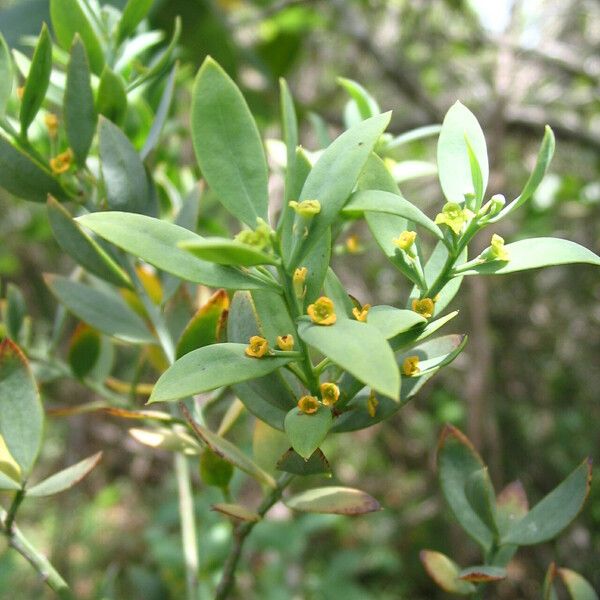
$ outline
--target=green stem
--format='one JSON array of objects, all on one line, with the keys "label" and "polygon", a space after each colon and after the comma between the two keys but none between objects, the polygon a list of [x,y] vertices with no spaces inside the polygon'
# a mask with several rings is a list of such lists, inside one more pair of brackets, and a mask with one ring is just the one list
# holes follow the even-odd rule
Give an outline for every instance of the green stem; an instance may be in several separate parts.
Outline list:
[{"label": "green stem", "polygon": [[[256,522],[244,522],[235,527],[234,534],[234,538],[232,546],[225,562],[222,575],[215,594],[215,600],[224,600],[228,598],[233,589],[235,581],[235,572],[240,559],[243,546],[246,539],[256,524]],[[280,499],[284,490],[292,480],[294,476],[288,473],[284,473],[280,478],[275,489],[272,490],[263,500],[257,512],[262,517],[266,514],[269,509]]]},{"label": "green stem", "polygon": [[14,524],[8,521],[10,515],[4,511],[0,511],[0,530],[6,536],[9,546],[23,556],[39,574],[46,585],[56,593],[58,597],[64,600],[74,600],[75,597],[66,582],[45,556],[34,547]]}]

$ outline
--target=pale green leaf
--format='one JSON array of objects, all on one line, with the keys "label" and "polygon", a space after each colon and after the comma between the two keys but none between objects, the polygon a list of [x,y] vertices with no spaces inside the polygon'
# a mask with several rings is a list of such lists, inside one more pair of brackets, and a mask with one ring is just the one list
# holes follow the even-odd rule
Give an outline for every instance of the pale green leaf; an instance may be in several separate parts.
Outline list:
[{"label": "pale green leaf", "polygon": [[365,492],[352,488],[336,486],[330,486],[308,490],[286,499],[285,504],[290,508],[304,512],[349,515],[359,515],[380,510],[380,503]]}]

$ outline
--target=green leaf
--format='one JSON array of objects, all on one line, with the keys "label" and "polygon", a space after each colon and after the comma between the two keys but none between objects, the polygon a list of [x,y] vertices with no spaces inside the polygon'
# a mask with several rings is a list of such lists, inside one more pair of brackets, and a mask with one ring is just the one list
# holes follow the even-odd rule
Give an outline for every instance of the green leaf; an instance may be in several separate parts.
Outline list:
[{"label": "green leaf", "polygon": [[285,186],[284,205],[282,209],[282,214],[292,210],[288,205],[289,200],[294,200],[293,187],[293,183],[296,177],[297,165],[297,148],[299,143],[297,118],[293,98],[285,79],[280,78],[279,82],[280,90],[280,109],[283,134],[283,139],[285,143],[287,156],[285,178]]},{"label": "green leaf", "polygon": [[[442,240],[444,236],[440,228],[419,209],[414,205],[400,195],[378,190],[370,190],[366,191],[359,191],[354,193],[344,208],[343,213],[349,216],[355,216],[365,212],[381,212],[396,215],[423,227],[435,235],[438,239]],[[402,231],[397,231],[397,235]]]},{"label": "green leaf", "polygon": [[307,459],[301,457],[297,452],[290,447],[277,462],[277,469],[281,471],[303,476],[316,475],[322,475],[331,476],[331,468],[327,459],[321,450],[318,447],[311,456]]},{"label": "green leaf", "polygon": [[7,105],[11,95],[13,83],[13,69],[11,55],[7,43],[0,32],[0,118],[4,117]]},{"label": "green leaf", "polygon": [[196,240],[184,241],[179,244],[179,247],[199,258],[206,261],[224,265],[241,266],[252,266],[268,264],[278,264],[278,260],[275,256],[267,254],[247,244],[225,238],[215,237]]},{"label": "green leaf", "polygon": [[137,152],[131,143],[122,131],[110,121],[101,116],[99,127],[99,149],[102,173],[106,191],[108,205],[114,210],[123,210],[136,213],[147,214],[154,211],[152,206],[151,193],[146,172]]},{"label": "green leaf", "polygon": [[176,357],[179,358],[188,353],[199,348],[219,342],[224,322],[227,316],[227,312],[229,305],[229,300],[225,291],[222,289],[216,292],[196,313],[186,326],[181,334],[176,347]]},{"label": "green leaf", "polygon": [[91,372],[98,361],[101,351],[101,338],[99,333],[94,329],[84,324],[80,324],[75,331],[70,341],[68,355],[68,361],[75,376],[79,378],[83,378]]},{"label": "green leaf", "polygon": [[307,461],[324,440],[332,424],[332,413],[327,407],[320,406],[315,414],[307,414],[303,412],[297,407],[292,408],[286,415],[284,425],[285,431],[292,447],[296,452]]},{"label": "green leaf", "polygon": [[[256,418],[254,424],[252,442],[253,460],[260,466],[273,475],[277,472],[278,459],[282,454],[289,449],[289,443],[284,432],[268,424],[259,418]],[[303,464],[305,460],[296,455]]]},{"label": "green leaf", "polygon": [[507,572],[505,568],[487,565],[480,565],[478,566],[471,566],[460,571],[459,576],[460,580],[476,583],[485,583],[499,581],[505,579],[507,576]]},{"label": "green leaf", "polygon": [[39,483],[27,489],[26,496],[42,497],[54,495],[64,491],[72,487],[78,483],[93,470],[100,460],[103,452],[99,452],[51,476]]},{"label": "green leaf", "polygon": [[272,476],[258,466],[236,446],[224,438],[217,435],[205,427],[193,422],[191,424],[196,435],[215,453],[223,459],[262,483],[272,488],[276,488],[276,483]]},{"label": "green leaf", "polygon": [[147,15],[153,3],[153,0],[128,0],[128,1],[124,8],[117,30],[117,40],[119,43],[133,33],[139,24]]},{"label": "green leaf", "polygon": [[569,475],[566,479],[529,511],[523,518],[516,522],[501,539],[501,544],[534,545],[552,539],[573,521],[580,511],[587,498],[591,483],[591,461],[587,459]]},{"label": "green leaf", "polygon": [[103,49],[95,25],[92,10],[84,0],[50,0],[50,11],[53,29],[58,43],[63,49],[67,50],[71,47],[75,34],[79,34],[86,48],[92,70],[97,76],[101,73],[105,62]]},{"label": "green leaf", "polygon": [[6,332],[14,341],[18,341],[19,337],[27,311],[25,300],[19,288],[12,283],[8,283],[6,293],[6,301],[4,315],[4,321],[6,328]]},{"label": "green leaf", "polygon": [[96,111],[117,125],[121,125],[125,118],[128,106],[127,94],[124,81],[120,75],[112,71],[107,64],[102,71],[97,93],[96,106]]},{"label": "green leaf", "polygon": [[142,319],[127,304],[118,294],[102,291],[63,277],[51,275],[46,277],[46,283],[59,302],[84,322],[107,335],[126,342],[144,344],[155,342],[154,338]]},{"label": "green leaf", "polygon": [[522,240],[508,244],[505,247],[510,256],[510,261],[499,261],[485,262],[471,266],[459,271],[460,275],[473,275],[477,274],[494,275],[506,274],[526,270],[557,265],[577,263],[586,263],[600,266],[600,257],[586,248],[572,241],[556,238],[545,238],[541,237]]},{"label": "green leaf", "polygon": [[335,486],[307,490],[284,500],[287,507],[304,512],[348,515],[359,515],[380,510],[380,503],[365,492],[351,488]]},{"label": "green leaf", "polygon": [[[184,454],[186,456],[196,456],[200,455],[202,451],[202,447],[198,441],[185,430],[175,428],[157,427],[143,429],[141,428],[132,428],[128,430],[129,435],[139,443],[148,447],[156,449]],[[145,418],[141,415],[137,415],[131,418]],[[125,417],[121,413],[116,416]]]},{"label": "green leaf", "polygon": [[218,503],[212,505],[211,509],[239,521],[254,523],[261,520],[261,516],[257,513],[245,507],[238,504],[226,503]]},{"label": "green leaf", "polygon": [[379,114],[381,111],[377,102],[369,92],[364,87],[354,80],[341,77],[337,77],[337,81],[345,90],[350,96],[355,104],[361,119],[364,120]]},{"label": "green leaf", "polygon": [[208,346],[192,351],[176,361],[158,380],[148,402],[171,401],[263,376],[290,362],[293,358],[275,357],[252,358],[245,355],[246,344],[237,343],[222,343]]},{"label": "green leaf", "polygon": [[559,568],[558,573],[566,587],[572,600],[598,600],[598,595],[594,590],[590,583],[582,576],[573,570],[565,568]]},{"label": "green leaf", "polygon": [[177,62],[173,67],[166,82],[152,125],[140,154],[141,159],[145,160],[155,147],[158,144],[162,130],[167,119],[173,96],[178,65]]},{"label": "green leaf", "polygon": [[4,472],[0,471],[0,490],[15,491],[20,490],[22,486],[17,482],[7,475]]},{"label": "green leaf", "polygon": [[91,79],[86,51],[78,35],[76,35],[71,50],[70,58],[67,68],[66,84],[64,100],[64,115],[66,134],[69,144],[79,165],[84,165],[96,129],[97,117],[94,105],[94,99],[91,84]]},{"label": "green leaf", "polygon": [[52,197],[50,196],[47,203],[47,211],[50,225],[55,238],[61,248],[90,273],[117,286],[131,287],[130,279],[120,266],[115,262],[99,244],[82,230],[73,219],[67,210]]},{"label": "green leaf", "polygon": [[354,307],[354,304],[343,285],[331,267],[329,267],[325,278],[323,290],[325,296],[329,298],[334,304],[337,318],[353,318],[352,312]]},{"label": "green leaf", "polygon": [[477,157],[468,137],[465,134],[465,139],[471,172],[471,176],[475,197],[477,201],[477,207],[481,206],[485,191],[482,172]]},{"label": "green leaf", "polygon": [[474,585],[468,582],[462,581],[458,578],[460,571],[460,567],[448,557],[442,553],[430,550],[422,550],[420,553],[420,559],[428,574],[440,588],[449,593],[461,595],[468,595],[473,593],[477,589]]},{"label": "green leaf", "polygon": [[50,81],[50,76],[52,69],[52,42],[47,27],[43,23],[41,31],[33,56],[30,67],[24,87],[23,95],[21,100],[19,117],[21,126],[21,133],[25,134],[29,126],[35,117],[45,98]]},{"label": "green leaf", "polygon": [[19,466],[22,480],[26,480],[35,462],[39,452],[42,440],[44,420],[43,408],[41,403],[37,386],[26,358],[18,346],[9,339],[4,339],[0,344],[0,435],[3,439],[9,453]]},{"label": "green leaf", "polygon": [[555,140],[554,135],[550,127],[546,124],[544,135],[534,168],[520,195],[500,211],[500,213],[490,220],[489,223],[494,223],[508,215],[525,203],[536,191],[544,177],[546,173],[553,156],[555,148]]},{"label": "green leaf", "polygon": [[12,145],[4,136],[0,133],[0,186],[17,197],[37,202],[45,202],[49,193],[60,200],[67,200],[67,194],[45,166],[43,166],[30,156]]},{"label": "green leaf", "polygon": [[435,333],[447,323],[458,315],[458,311],[455,311],[438,319],[428,322],[425,327],[416,327],[412,330],[402,333],[390,340],[390,344],[395,352],[429,337]]},{"label": "green leaf", "polygon": [[[340,211],[349,197],[366,162],[375,144],[389,123],[391,113],[385,113],[362,122],[343,133],[324,151],[308,175],[298,200],[317,199],[321,205],[321,212],[313,218],[308,226],[308,235],[295,238],[296,244],[292,248],[288,266],[292,268],[298,265],[303,257],[339,216]],[[297,236],[303,236],[305,224],[301,223],[302,217],[296,214]]]},{"label": "green leaf", "polygon": [[463,529],[485,549],[490,548],[493,538],[492,533],[473,509],[468,501],[465,491],[465,487],[472,474],[480,470],[485,466],[481,458],[471,443],[462,432],[450,425],[446,425],[440,437],[438,446],[437,459],[438,471],[442,492],[449,506]]},{"label": "green leaf", "polygon": [[[222,287],[228,289],[259,289],[267,287],[264,282],[238,270],[202,261],[194,257],[189,253],[180,249],[177,245],[183,241],[203,239],[184,227],[142,215],[119,212],[100,212],[80,217],[76,220],[104,239],[160,269],[189,281],[213,287]],[[130,235],[133,230],[136,234]]]},{"label": "green leaf", "polygon": [[441,132],[441,125],[437,124],[420,127],[410,130],[393,138],[385,147],[386,153],[391,151],[406,144],[429,137],[436,136]]},{"label": "green leaf", "polygon": [[473,472],[468,478],[465,484],[465,495],[471,507],[486,526],[491,531],[496,535],[498,534],[498,527],[496,523],[495,506],[496,502],[495,493],[489,475],[487,467],[483,468]]},{"label": "green leaf", "polygon": [[558,600],[558,596],[554,587],[553,582],[557,574],[556,564],[552,562],[547,569],[543,584],[542,596],[543,600]]},{"label": "green leaf", "polygon": [[199,71],[194,85],[192,105],[192,138],[196,154],[203,176],[224,205],[232,214],[252,228],[256,227],[258,218],[268,221],[268,175],[266,159],[259,132],[248,107],[239,89],[221,67],[212,58],[207,57]]},{"label": "green leaf", "polygon": [[506,533],[510,528],[514,522],[523,518],[529,510],[528,500],[524,489],[520,481],[517,480],[506,486],[499,494],[496,501],[496,519],[500,534]]},{"label": "green leaf", "polygon": [[277,337],[290,334],[295,335],[295,326],[283,297],[279,294],[270,291],[256,290],[251,292],[252,300],[255,311],[253,315],[258,327],[258,332],[267,339],[271,347],[275,347]]},{"label": "green leaf", "polygon": [[367,317],[367,323],[376,327],[388,339],[409,330],[415,326],[424,324],[428,321],[417,313],[411,310],[402,310],[391,306],[379,305],[369,309]]},{"label": "green leaf", "polygon": [[456,102],[446,114],[439,137],[437,152],[438,169],[441,186],[448,202],[464,203],[465,195],[475,193],[472,178],[471,167],[466,139],[467,137],[481,172],[481,187],[484,193],[487,186],[489,171],[486,143],[482,130],[475,116],[460,102]]},{"label": "green leaf", "polygon": [[306,320],[300,320],[298,327],[299,335],[308,344],[329,358],[336,364],[351,374],[366,385],[386,396],[398,401],[400,392],[400,374],[391,348],[384,337],[377,328],[366,323],[345,319],[338,319],[335,324],[328,326],[315,325]]},{"label": "green leaf", "polygon": [[200,475],[203,483],[226,490],[228,487],[234,472],[233,465],[207,447],[202,453],[200,457]]}]

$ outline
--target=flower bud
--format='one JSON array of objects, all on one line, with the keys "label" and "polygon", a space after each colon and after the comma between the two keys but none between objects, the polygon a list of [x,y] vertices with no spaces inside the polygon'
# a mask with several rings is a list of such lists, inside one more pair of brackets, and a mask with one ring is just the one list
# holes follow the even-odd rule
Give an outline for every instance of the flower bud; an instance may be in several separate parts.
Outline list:
[{"label": "flower bud", "polygon": [[299,267],[295,269],[293,276],[293,287],[296,298],[301,299],[303,298],[306,292],[305,282],[307,277],[308,271],[306,267]]},{"label": "flower bud", "polygon": [[419,356],[410,356],[405,358],[403,362],[402,369],[402,373],[406,376],[414,376],[420,373],[419,360]]},{"label": "flower bud", "polygon": [[288,334],[283,336],[278,336],[276,340],[278,348],[283,351],[292,351],[294,346],[294,338],[292,334]]}]

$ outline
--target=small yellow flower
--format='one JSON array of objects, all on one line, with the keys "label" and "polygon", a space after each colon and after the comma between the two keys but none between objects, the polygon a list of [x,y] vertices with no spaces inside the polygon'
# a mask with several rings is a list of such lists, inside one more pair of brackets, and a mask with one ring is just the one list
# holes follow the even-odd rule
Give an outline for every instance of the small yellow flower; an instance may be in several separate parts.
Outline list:
[{"label": "small yellow flower", "polygon": [[432,318],[434,311],[434,301],[430,298],[424,298],[422,299],[413,299],[412,304],[412,310],[427,319]]},{"label": "small yellow flower", "polygon": [[506,249],[504,243],[504,239],[500,236],[496,234],[493,234],[490,244],[489,252],[489,256],[492,260],[509,261],[510,259],[509,253]]},{"label": "small yellow flower", "polygon": [[268,351],[268,341],[264,338],[260,336],[252,336],[249,340],[249,345],[245,350],[245,354],[250,357],[256,358],[260,358],[264,356]]},{"label": "small yellow flower", "polygon": [[419,360],[419,356],[408,356],[403,362],[402,369],[402,373],[407,376],[414,376],[420,373]]},{"label": "small yellow flower", "polygon": [[294,338],[292,334],[288,334],[283,336],[278,336],[276,340],[278,348],[283,351],[289,351],[293,350],[294,344]]},{"label": "small yellow flower", "polygon": [[319,200],[304,200],[300,202],[291,201],[287,204],[299,215],[305,217],[312,217],[318,214],[321,210],[321,206]]},{"label": "small yellow flower", "polygon": [[418,234],[414,231],[410,231],[406,230],[399,234],[398,238],[392,240],[395,245],[402,250],[407,251],[411,248]]},{"label": "small yellow flower", "polygon": [[370,394],[367,401],[367,409],[369,414],[373,419],[376,415],[376,412],[379,402],[373,390],[371,390]]},{"label": "small yellow flower", "polygon": [[308,271],[306,267],[299,267],[295,269],[293,276],[293,285],[294,291],[296,298],[301,299],[303,298],[306,292],[305,282],[307,277]]},{"label": "small yellow flower", "polygon": [[315,397],[310,395],[306,395],[301,397],[298,401],[297,405],[301,412],[309,415],[317,412],[319,406],[318,399]]},{"label": "small yellow flower", "polygon": [[240,242],[254,247],[261,250],[271,246],[271,235],[272,231],[268,224],[263,220],[259,218],[258,220],[258,224],[255,230],[243,230],[236,235],[234,239]]},{"label": "small yellow flower", "polygon": [[325,296],[321,296],[314,304],[310,304],[307,309],[307,312],[313,322],[314,323],[320,325],[333,325],[336,321],[336,315],[334,309],[334,304],[331,299]]},{"label": "small yellow flower", "polygon": [[58,129],[58,122],[59,124],[58,118],[55,114],[51,113],[46,113],[44,117],[44,121],[49,133],[50,137],[54,138],[56,136]]},{"label": "small yellow flower", "polygon": [[16,88],[16,93],[19,100],[22,100],[24,94],[24,90],[25,90],[24,86],[20,86]]},{"label": "small yellow flower", "polygon": [[322,401],[326,406],[332,406],[339,400],[340,392],[339,388],[336,384],[329,382],[324,383],[320,384],[320,389]]},{"label": "small yellow flower", "polygon": [[53,173],[57,174],[61,174],[67,172],[70,168],[73,158],[73,154],[70,148],[65,151],[59,154],[55,157],[50,160],[50,165]]},{"label": "small yellow flower", "polygon": [[352,311],[353,314],[356,320],[362,322],[366,322],[367,320],[368,313],[371,306],[370,304],[366,304],[359,310],[358,308],[354,307]]},{"label": "small yellow flower", "polygon": [[453,202],[449,202],[444,205],[441,213],[436,216],[435,221],[436,224],[444,224],[451,228],[456,235],[460,234],[463,227],[475,214],[467,208],[463,208],[460,204]]},{"label": "small yellow flower", "polygon": [[348,253],[352,254],[356,254],[362,252],[363,248],[360,242],[360,238],[355,234],[353,234],[346,239],[346,249]]}]

